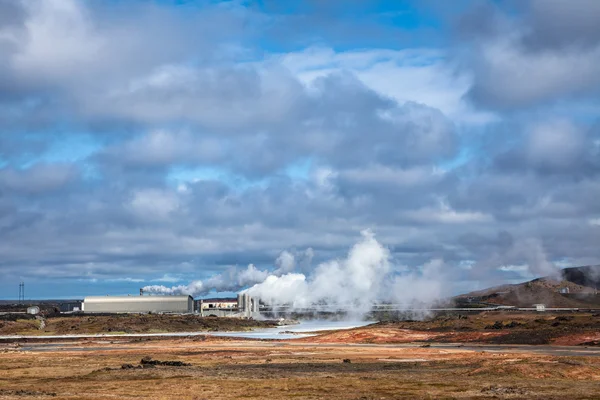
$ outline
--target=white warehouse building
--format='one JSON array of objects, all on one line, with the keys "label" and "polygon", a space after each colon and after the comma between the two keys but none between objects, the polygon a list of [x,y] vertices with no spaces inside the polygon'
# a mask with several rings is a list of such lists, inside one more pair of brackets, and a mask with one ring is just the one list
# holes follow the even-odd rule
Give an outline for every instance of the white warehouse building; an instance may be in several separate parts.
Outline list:
[{"label": "white warehouse building", "polygon": [[86,313],[189,313],[194,313],[194,302],[192,296],[183,296],[91,296],[85,297],[82,307],[82,311]]}]

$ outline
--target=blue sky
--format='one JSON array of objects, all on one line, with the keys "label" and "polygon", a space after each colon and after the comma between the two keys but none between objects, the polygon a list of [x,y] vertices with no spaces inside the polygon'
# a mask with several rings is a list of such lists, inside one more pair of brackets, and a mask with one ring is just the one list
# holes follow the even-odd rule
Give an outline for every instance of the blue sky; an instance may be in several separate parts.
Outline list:
[{"label": "blue sky", "polygon": [[0,299],[15,298],[22,280],[32,298],[136,293],[141,286],[154,286],[158,292],[189,292],[199,296],[228,293],[262,282],[269,275],[303,274],[309,283],[332,260],[353,260],[348,254],[367,239],[359,233],[367,229],[386,250],[390,276],[417,276],[425,280],[433,267],[449,282],[443,295],[549,274],[561,267],[599,263],[600,217],[600,69],[600,3],[594,0],[460,1],[152,1],[85,2],[76,0],[0,1]]}]

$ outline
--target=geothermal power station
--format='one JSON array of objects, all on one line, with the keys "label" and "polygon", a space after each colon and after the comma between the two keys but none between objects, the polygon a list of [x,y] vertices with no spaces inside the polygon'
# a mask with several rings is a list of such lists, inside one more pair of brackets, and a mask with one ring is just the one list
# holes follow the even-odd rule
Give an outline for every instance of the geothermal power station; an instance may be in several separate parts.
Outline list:
[{"label": "geothermal power station", "polygon": [[85,313],[197,313],[203,316],[232,317],[245,318],[257,317],[259,313],[259,303],[258,299],[251,297],[247,294],[241,293],[235,298],[225,298],[194,300],[192,296],[186,295],[161,295],[145,296],[141,290],[139,296],[91,296],[85,297],[81,305],[81,311]]}]

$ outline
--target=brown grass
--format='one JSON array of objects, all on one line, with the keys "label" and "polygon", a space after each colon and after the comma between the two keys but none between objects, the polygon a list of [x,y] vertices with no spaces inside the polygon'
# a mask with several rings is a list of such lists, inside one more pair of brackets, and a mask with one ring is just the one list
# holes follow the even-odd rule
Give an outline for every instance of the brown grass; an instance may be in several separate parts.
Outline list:
[{"label": "brown grass", "polygon": [[[76,345],[95,349],[91,351],[58,351],[42,352],[8,349],[0,353],[0,399],[52,398],[67,399],[224,399],[235,398],[258,399],[399,399],[446,398],[479,399],[505,398],[518,399],[596,399],[600,375],[600,358],[554,357],[520,353],[477,353],[460,349],[365,347],[341,346],[315,346],[310,343],[290,344],[240,341],[215,341],[203,342],[187,339],[181,340],[130,342],[120,344],[85,342]],[[138,365],[145,355],[157,360],[181,361],[192,365],[181,367],[158,366],[154,368],[120,369],[123,364]]]},{"label": "brown grass", "polygon": [[180,332],[227,331],[240,331],[249,330],[255,328],[272,327],[276,324],[271,321],[261,321],[231,318],[200,317],[195,315],[125,314],[118,315],[108,315],[97,316],[91,315],[46,318],[46,326],[43,330],[39,330],[39,321],[34,319],[11,321],[0,321],[0,335],[45,335],[119,333],[147,333]]}]

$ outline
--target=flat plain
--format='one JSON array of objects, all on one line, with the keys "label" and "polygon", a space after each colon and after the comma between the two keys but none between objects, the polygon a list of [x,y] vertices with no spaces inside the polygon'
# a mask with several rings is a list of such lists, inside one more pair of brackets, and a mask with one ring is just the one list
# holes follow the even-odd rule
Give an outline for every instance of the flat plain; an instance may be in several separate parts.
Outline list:
[{"label": "flat plain", "polygon": [[[345,331],[329,332],[314,337],[290,340],[241,340],[200,335],[175,338],[150,338],[112,337],[62,340],[44,339],[9,341],[0,344],[0,399],[196,399],[284,399],[288,398],[311,399],[499,399],[600,399],[600,348],[595,345],[598,334],[594,316],[513,316],[509,321],[504,313],[465,317],[442,317],[429,322],[382,323]],[[541,337],[549,343],[534,345],[508,344],[487,339],[505,334],[514,341],[530,332],[535,339],[535,331],[545,331]]]}]

